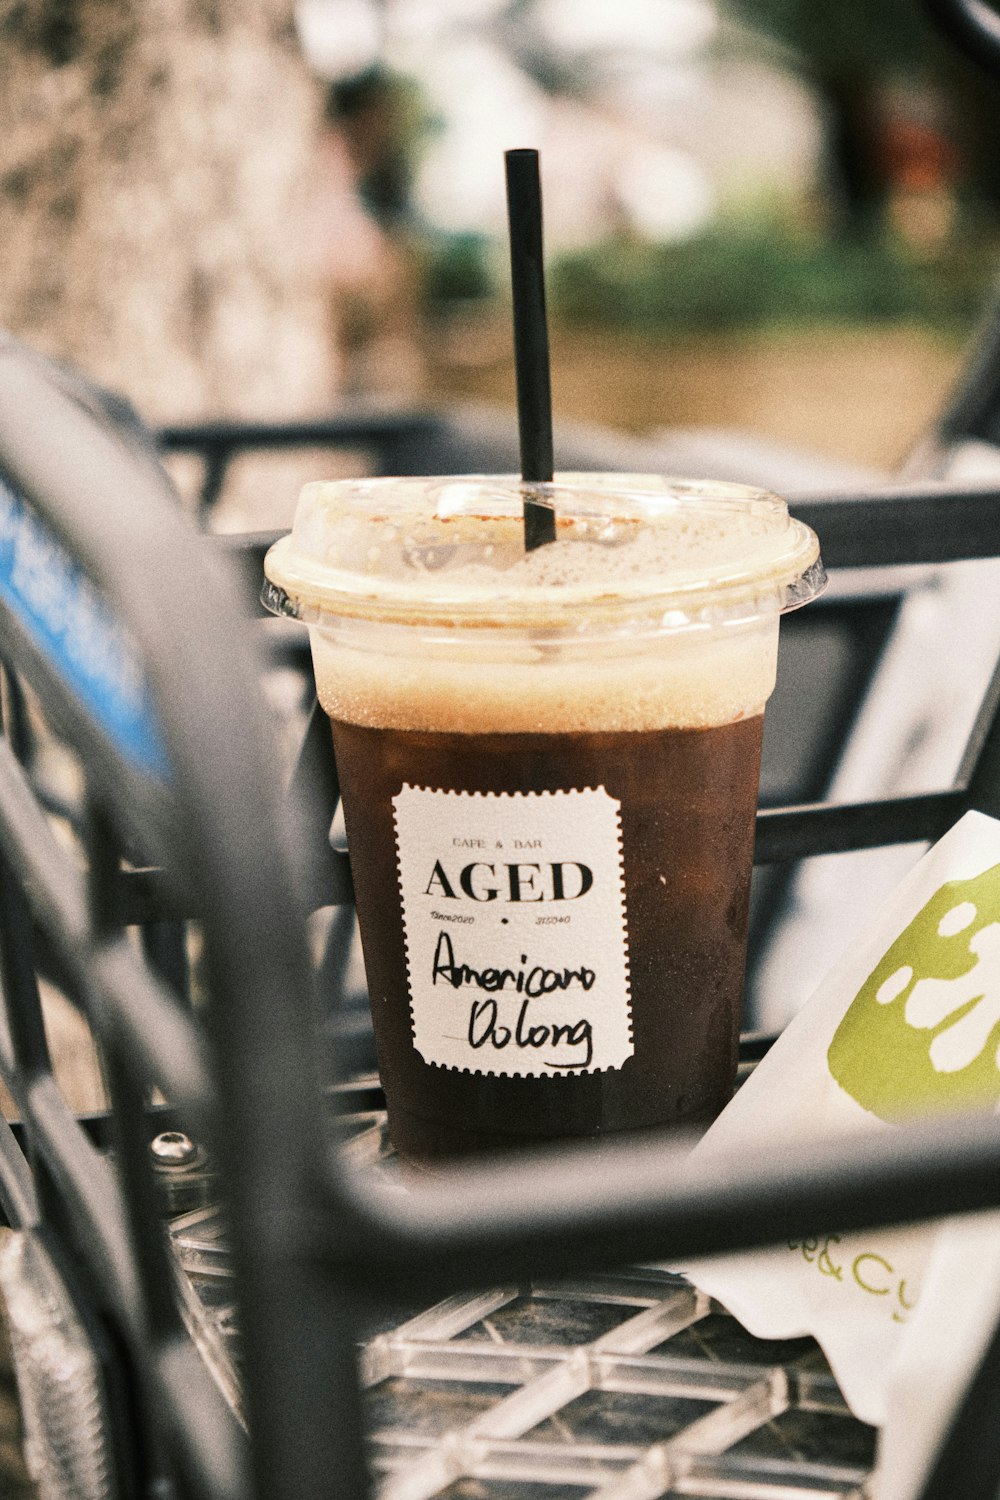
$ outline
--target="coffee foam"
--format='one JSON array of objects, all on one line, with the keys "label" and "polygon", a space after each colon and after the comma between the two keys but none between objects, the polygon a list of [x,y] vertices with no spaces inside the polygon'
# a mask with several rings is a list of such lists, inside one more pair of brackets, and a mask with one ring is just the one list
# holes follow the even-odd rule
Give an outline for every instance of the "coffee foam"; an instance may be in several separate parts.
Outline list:
[{"label": "coffee foam", "polygon": [[378,649],[377,641],[355,646],[348,631],[311,630],[318,696],[325,711],[332,717],[367,726],[464,733],[652,730],[662,728],[708,728],[761,713],[775,682],[778,630],[778,615],[723,634],[668,638],[567,652],[523,639],[520,653],[508,640],[505,651],[481,649],[459,658],[425,642],[426,650]]}]

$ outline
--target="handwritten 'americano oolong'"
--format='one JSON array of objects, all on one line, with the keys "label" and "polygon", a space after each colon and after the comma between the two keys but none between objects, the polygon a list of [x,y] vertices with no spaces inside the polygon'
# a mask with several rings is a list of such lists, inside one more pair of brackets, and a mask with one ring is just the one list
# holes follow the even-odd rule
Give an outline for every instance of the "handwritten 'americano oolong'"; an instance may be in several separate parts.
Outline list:
[{"label": "handwritten 'americano oolong'", "polygon": [[[457,960],[449,934],[443,930],[439,935],[433,960],[432,983],[442,980],[457,990],[471,986],[487,993],[503,991],[510,985],[516,993],[525,995],[513,1027],[501,1023],[498,1003],[493,999],[473,1000],[470,1007],[467,1034],[469,1045],[475,1052],[489,1044],[499,1052],[510,1046],[520,1049],[567,1046],[573,1048],[583,1046],[584,1052],[572,1060],[547,1059],[547,1066],[568,1070],[588,1068],[593,1058],[593,1027],[585,1016],[569,1022],[528,1022],[530,1000],[552,995],[578,985],[586,992],[595,984],[596,972],[588,968],[553,970],[540,965],[514,970],[507,968],[489,967],[477,970]],[[520,954],[521,965],[528,965],[528,955]]]}]

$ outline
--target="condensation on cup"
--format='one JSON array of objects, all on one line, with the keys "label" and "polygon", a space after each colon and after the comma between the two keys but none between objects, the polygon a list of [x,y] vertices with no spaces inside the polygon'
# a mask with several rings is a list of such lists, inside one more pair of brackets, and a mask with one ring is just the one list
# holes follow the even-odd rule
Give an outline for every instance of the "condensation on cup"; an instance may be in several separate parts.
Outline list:
[{"label": "condensation on cup", "polygon": [[413,1161],[496,1152],[547,1140],[710,1122],[730,1098],[736,1070],[764,706],[774,686],[780,615],[814,598],[826,582],[815,535],[773,494],[740,486],[639,476],[579,474],[531,490],[555,506],[556,542],[524,553],[521,480],[484,476],[315,482],[302,491],[292,532],[266,556],[270,603],[308,624],[320,701],[331,722],[381,1074],[395,1147]]}]

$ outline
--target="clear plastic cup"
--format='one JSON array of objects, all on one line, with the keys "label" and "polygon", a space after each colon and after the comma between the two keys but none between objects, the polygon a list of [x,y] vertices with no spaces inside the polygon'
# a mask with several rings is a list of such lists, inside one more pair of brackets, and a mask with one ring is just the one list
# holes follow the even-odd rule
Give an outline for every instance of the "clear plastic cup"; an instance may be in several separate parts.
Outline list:
[{"label": "clear plastic cup", "polygon": [[266,601],[309,625],[319,699],[331,720],[389,1128],[399,1152],[415,1160],[500,1150],[546,1139],[709,1122],[730,1098],[736,1066],[764,706],[774,686],[780,615],[813,599],[825,582],[817,539],[774,494],[741,486],[583,473],[531,490],[555,506],[557,541],[524,553],[521,482],[515,478],[372,479],[306,485],[291,532],[266,556]]}]

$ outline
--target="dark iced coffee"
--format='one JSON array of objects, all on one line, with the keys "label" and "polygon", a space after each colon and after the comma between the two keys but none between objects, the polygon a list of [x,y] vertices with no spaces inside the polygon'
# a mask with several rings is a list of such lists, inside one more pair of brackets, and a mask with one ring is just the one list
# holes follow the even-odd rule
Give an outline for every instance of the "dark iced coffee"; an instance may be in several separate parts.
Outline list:
[{"label": "dark iced coffee", "polygon": [[727,1102],[735,1075],[763,710],[774,679],[779,612],[816,592],[820,579],[815,539],[773,497],[732,488],[584,477],[554,487],[558,541],[526,557],[519,545],[516,480],[385,481],[309,487],[292,538],[268,559],[268,571],[311,625],[319,694],[332,724],[381,1071],[396,1147],[414,1160],[487,1152],[548,1139],[709,1121]]}]

